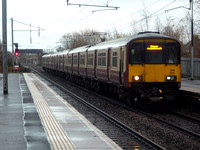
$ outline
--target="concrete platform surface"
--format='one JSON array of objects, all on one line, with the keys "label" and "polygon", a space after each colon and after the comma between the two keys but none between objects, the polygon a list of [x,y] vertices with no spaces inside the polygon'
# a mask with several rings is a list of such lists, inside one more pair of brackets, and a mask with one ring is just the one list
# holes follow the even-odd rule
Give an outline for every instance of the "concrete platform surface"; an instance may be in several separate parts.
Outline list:
[{"label": "concrete platform surface", "polygon": [[[32,98],[28,88],[24,80],[23,75],[17,74],[8,74],[8,95],[3,95],[3,80],[0,80],[0,150],[47,150],[51,149],[47,136],[42,125]],[[2,74],[0,74],[0,77],[2,77]]]},{"label": "concrete platform surface", "polygon": [[37,77],[33,74],[29,73],[28,74],[24,74],[24,76],[36,106],[43,125],[48,136],[48,138],[53,149],[69,149],[73,150],[74,149],[78,150],[86,149],[97,150],[95,149],[102,150],[120,150],[121,148],[116,144],[102,132],[98,129],[92,124],[83,116],[61,97],[43,82]]},{"label": "concrete platform surface", "polygon": [[184,78],[182,78],[181,82],[181,86],[180,90],[191,92],[200,94],[200,80],[191,80]]},{"label": "concrete platform surface", "polygon": [[22,150],[26,150],[27,146],[24,135],[25,134],[23,126],[24,125],[23,120],[23,110],[22,99],[21,90],[19,82],[19,74],[9,74],[8,77],[8,84],[9,94],[7,95],[3,95],[3,80],[0,81],[0,149],[5,150],[17,149]]}]

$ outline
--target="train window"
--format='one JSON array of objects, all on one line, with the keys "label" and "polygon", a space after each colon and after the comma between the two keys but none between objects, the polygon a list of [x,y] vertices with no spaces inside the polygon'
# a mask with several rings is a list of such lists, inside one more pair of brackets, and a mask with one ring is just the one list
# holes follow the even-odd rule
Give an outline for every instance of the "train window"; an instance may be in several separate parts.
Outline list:
[{"label": "train window", "polygon": [[93,65],[93,54],[88,54],[88,65]]},{"label": "train window", "polygon": [[54,57],[52,57],[52,61],[51,61],[53,65],[54,63]]},{"label": "train window", "polygon": [[98,53],[98,66],[106,66],[106,53]]},{"label": "train window", "polygon": [[106,66],[106,53],[102,53],[102,66]]},{"label": "train window", "polygon": [[67,57],[65,57],[65,58],[65,62],[64,60],[65,64],[66,66],[68,62]]},{"label": "train window", "polygon": [[130,49],[130,64],[139,64],[143,63],[144,48],[143,43],[139,43],[138,41],[138,43],[134,42],[132,44],[131,42]]},{"label": "train window", "polygon": [[73,56],[73,64],[78,64],[78,59],[77,55],[75,56]]},{"label": "train window", "polygon": [[117,67],[117,61],[118,55],[117,57],[117,52],[113,52],[112,59],[112,67]]},{"label": "train window", "polygon": [[85,65],[85,55],[80,55],[80,63],[81,65]]},{"label": "train window", "polygon": [[179,56],[179,48],[178,44],[174,43],[168,43],[166,49],[166,63],[169,64],[178,64],[179,62],[178,58]]},{"label": "train window", "polygon": [[101,53],[99,53],[98,56],[98,65],[101,66]]},{"label": "train window", "polygon": [[159,64],[163,63],[163,57],[162,53],[163,55],[162,51],[146,51],[145,59],[145,63],[148,64]]},{"label": "train window", "polygon": [[146,48],[145,55],[145,63],[148,64],[162,64],[164,59],[163,58],[164,54],[163,56],[164,53],[163,44],[158,43],[160,44],[159,45],[155,43],[146,43],[145,46],[146,47],[145,50]]},{"label": "train window", "polygon": [[72,57],[70,55],[68,58],[68,64],[72,64]]}]

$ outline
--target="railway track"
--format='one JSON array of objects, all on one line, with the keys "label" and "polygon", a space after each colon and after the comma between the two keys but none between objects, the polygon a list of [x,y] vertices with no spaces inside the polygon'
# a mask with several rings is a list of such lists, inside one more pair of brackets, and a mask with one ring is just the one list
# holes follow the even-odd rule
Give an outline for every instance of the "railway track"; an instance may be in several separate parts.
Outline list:
[{"label": "railway track", "polygon": [[[185,136],[195,140],[198,141],[200,140],[199,135],[197,132],[193,132],[196,130],[191,131],[187,129],[180,127],[180,123],[176,124],[175,125],[173,121],[170,123],[168,119],[165,118],[170,118],[170,115],[173,116],[173,117],[178,115],[176,112],[169,112],[158,114],[160,115],[145,112],[135,108],[131,107],[128,106],[124,104],[109,98],[103,96],[93,92],[89,91],[90,95],[95,95],[101,99],[107,101],[108,103],[108,101],[122,108],[123,107],[124,109],[129,111],[132,112],[145,116],[150,119],[154,120],[154,122],[157,122],[166,128],[169,128],[175,132],[183,134]],[[186,125],[189,123],[184,123],[186,127],[192,126],[189,128],[193,128],[195,125],[193,124],[199,124],[198,119],[195,122],[195,118],[191,119],[188,115],[187,118],[183,117],[183,114],[181,118],[180,114],[178,118],[184,120],[185,118],[185,122],[192,122],[192,125]],[[121,124],[126,126],[125,129],[128,133],[130,128],[131,131],[133,127],[129,125],[125,125],[124,123]],[[162,147],[168,147],[164,145],[162,144],[161,143]],[[126,150],[125,146],[126,144],[121,144],[124,145],[124,150],[125,148]],[[196,129],[197,131],[199,127],[195,127]],[[177,149],[176,146],[175,144],[174,149]],[[154,142],[156,143],[160,143],[158,139],[158,142]],[[88,92],[88,90],[86,90],[83,88],[81,89],[83,89]],[[116,139],[116,137],[112,138],[114,139]],[[157,141],[155,140],[153,138],[153,141]],[[101,129],[104,130],[106,133],[105,129]],[[67,84],[71,84],[73,83],[69,83]],[[145,135],[147,138],[148,136],[147,134],[147,136]],[[140,132],[139,135],[141,135]],[[173,146],[174,145],[170,146],[173,147]],[[58,80],[60,80],[59,78]],[[128,128],[126,128],[127,126]],[[138,133],[137,131],[136,133]],[[112,135],[110,136],[112,137]],[[182,127],[182,124],[181,125]],[[151,140],[151,137],[150,138]]]},{"label": "railway track", "polygon": [[[102,116],[106,121],[106,123],[101,123],[101,125],[99,125],[102,131],[106,134],[124,149],[133,149],[137,147],[140,149],[155,149],[159,150],[160,149],[164,149],[163,147],[159,145],[135,131],[129,127],[103,111],[89,103],[75,94],[66,89],[61,85],[52,80],[45,76],[40,73],[32,68],[32,70],[44,78],[49,82],[61,90],[65,93],[73,98],[91,110],[97,114],[95,117],[94,117],[96,121],[94,122],[97,122],[97,120],[102,120]],[[115,132],[120,132],[121,135],[123,135],[124,140],[120,139],[123,137],[119,137],[115,135]],[[113,130],[111,134],[109,130]],[[96,118],[100,118],[98,116],[101,116],[101,118],[99,119]],[[109,129],[105,129],[107,128],[108,125],[109,127]],[[134,143],[132,147],[131,144],[131,143]],[[106,126],[102,124],[107,124],[107,126]],[[122,142],[123,140],[125,143],[125,144]],[[90,112],[90,116],[91,118],[91,114]],[[103,125],[103,129],[102,127]]]},{"label": "railway track", "polygon": [[[200,124],[199,119],[190,117],[185,115],[170,111],[165,113],[154,115],[156,114],[150,114],[143,111],[138,110],[134,109],[131,109],[132,111],[143,114],[159,122],[161,122],[169,127],[179,131],[198,140],[200,140]],[[172,118],[173,116],[173,120]]]}]

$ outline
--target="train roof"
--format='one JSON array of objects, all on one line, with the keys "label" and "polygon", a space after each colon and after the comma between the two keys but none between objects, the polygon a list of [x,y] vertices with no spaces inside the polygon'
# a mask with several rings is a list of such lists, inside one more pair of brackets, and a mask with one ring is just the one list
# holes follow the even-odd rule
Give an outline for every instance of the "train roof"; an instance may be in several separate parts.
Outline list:
[{"label": "train roof", "polygon": [[76,48],[75,48],[69,51],[69,54],[74,53],[83,52],[87,50],[90,46],[88,45],[84,46]]},{"label": "train roof", "polygon": [[67,49],[59,52],[57,52],[46,54],[42,56],[43,58],[46,57],[54,56],[59,55],[64,55],[68,53],[70,49]]},{"label": "train roof", "polygon": [[56,54],[59,55],[64,55],[69,53],[70,49],[66,49],[68,50],[64,50]]},{"label": "train roof", "polygon": [[157,38],[172,39],[178,42],[177,40],[168,36],[161,34],[157,32],[141,32],[135,35],[123,38],[115,39],[116,40],[107,41],[100,43],[89,48],[88,51],[99,49],[111,48],[120,47],[127,45],[130,41],[140,39],[146,39]]},{"label": "train roof", "polygon": [[46,54],[42,56],[43,58],[48,57],[54,54],[55,53],[48,53],[50,54]]},{"label": "train roof", "polygon": [[126,46],[127,44],[133,40],[144,39],[149,39],[154,38],[175,40],[177,42],[179,41],[175,39],[165,35],[158,33],[160,32],[154,32],[148,31],[146,32],[141,32],[132,36],[121,38],[113,40],[107,41],[100,43],[97,44],[93,46],[88,45],[72,49],[73,50],[68,49],[61,52],[57,52],[50,54],[45,55],[42,57],[47,57],[51,56],[62,55],[75,53],[82,52],[87,51],[85,50],[91,51],[99,49],[104,49],[120,47]]}]

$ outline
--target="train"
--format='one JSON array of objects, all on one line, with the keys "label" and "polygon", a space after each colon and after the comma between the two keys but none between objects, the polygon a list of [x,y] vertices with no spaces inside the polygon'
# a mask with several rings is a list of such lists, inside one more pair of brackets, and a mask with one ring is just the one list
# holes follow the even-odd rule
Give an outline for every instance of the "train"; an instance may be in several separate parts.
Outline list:
[{"label": "train", "polygon": [[72,49],[68,49],[61,52],[43,55],[42,59],[43,69],[48,72],[53,73],[66,79],[98,92],[107,93],[111,93],[111,95],[116,95],[121,100],[131,105],[137,102],[166,102],[176,100],[176,96],[178,91],[181,86],[181,70],[180,57],[181,49],[180,42],[175,39],[157,32],[149,32],[139,32],[138,34],[131,36],[108,41],[102,42],[95,45],[88,45]]}]

